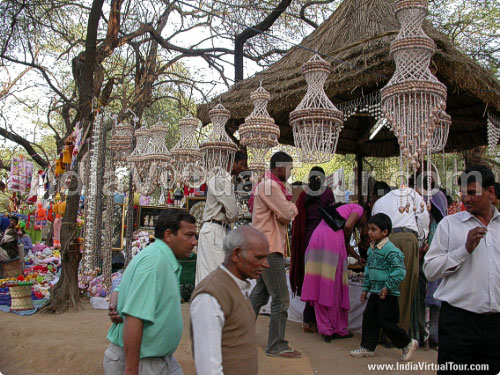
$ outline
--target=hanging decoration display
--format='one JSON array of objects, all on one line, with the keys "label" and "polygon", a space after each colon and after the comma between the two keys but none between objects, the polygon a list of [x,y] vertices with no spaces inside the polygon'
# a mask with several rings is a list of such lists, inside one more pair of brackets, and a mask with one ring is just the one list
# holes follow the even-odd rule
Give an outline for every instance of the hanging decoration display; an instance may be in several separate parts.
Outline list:
[{"label": "hanging decoration display", "polygon": [[30,190],[33,168],[33,163],[27,161],[22,157],[13,157],[11,161],[11,167],[8,182],[8,190],[13,191],[21,192],[23,193]]},{"label": "hanging decoration display", "polygon": [[245,119],[245,123],[239,127],[239,132],[241,144],[248,148],[253,157],[249,167],[253,171],[259,176],[262,176],[266,169],[265,158],[270,149],[278,145],[278,141],[280,134],[279,126],[275,124],[274,119],[268,114],[267,107],[271,97],[269,92],[262,87],[262,81],[259,86],[255,91],[251,93],[250,98],[253,101],[254,109],[250,115]]},{"label": "hanging decoration display", "polygon": [[444,150],[447,143],[451,122],[451,116],[447,114],[444,110],[441,110],[432,136],[431,147],[431,153],[438,153]]},{"label": "hanging decoration display", "polygon": [[488,126],[488,146],[489,152],[493,154],[495,153],[495,149],[497,146],[500,139],[500,117],[496,116],[488,111],[488,118],[487,122]]},{"label": "hanging decoration display", "polygon": [[168,133],[168,126],[164,125],[160,120],[156,124],[151,127],[150,131],[151,141],[150,143],[151,149],[149,149],[144,158],[150,165],[156,165],[156,175],[155,188],[160,186],[166,189],[169,189],[175,185],[175,172],[170,162],[170,156],[166,144],[166,140]]},{"label": "hanging decoration display", "polygon": [[295,146],[301,149],[302,161],[313,163],[322,163],[330,160],[336,150],[337,145],[340,133],[343,127],[343,113],[337,109],[327,96],[324,90],[324,84],[331,72],[330,64],[316,54],[307,62],[302,65],[302,71],[308,86],[306,94],[295,110],[290,113],[290,122],[293,132]]},{"label": "hanging decoration display", "polygon": [[100,228],[97,221],[98,204],[102,197],[99,193],[102,189],[102,181],[101,177],[103,174],[99,166],[105,151],[105,127],[104,114],[101,112],[96,114],[94,122],[93,130],[90,153],[90,161],[88,179],[88,190],[86,193],[86,198],[85,205],[86,209],[85,216],[85,232],[84,251],[82,259],[82,269],[84,278],[95,277],[98,271],[97,250],[98,236],[100,242]]},{"label": "hanging decoration display", "polygon": [[231,139],[225,130],[225,126],[230,117],[230,113],[220,102],[208,113],[213,125],[213,130],[206,140],[201,143],[200,150],[203,154],[204,166],[209,178],[215,175],[223,175],[231,171],[232,166],[234,162],[234,158],[235,154],[238,149],[236,145]]},{"label": "hanging decoration display", "polygon": [[155,182],[156,176],[156,166],[148,161],[147,156],[151,149],[151,139],[150,130],[146,127],[143,126],[135,131],[136,147],[126,159],[130,168],[135,188],[140,193],[144,195],[150,195],[156,188]]},{"label": "hanging decoration display", "polygon": [[203,161],[203,155],[199,148],[196,136],[196,132],[200,122],[190,114],[179,121],[180,138],[176,145],[170,150],[170,162],[175,171],[176,177],[176,181],[191,187],[196,188],[200,186],[204,183],[202,163]]},{"label": "hanging decoration display", "polygon": [[112,136],[108,143],[108,148],[113,152],[113,156],[114,160],[119,162],[127,160],[127,156],[132,152],[133,148],[133,138],[134,134],[135,124],[138,120],[137,116],[133,118],[134,125],[129,124],[125,122],[118,123],[118,116],[114,114],[113,119],[113,124]]},{"label": "hanging decoration display", "polygon": [[381,91],[382,110],[389,121],[400,146],[402,155],[409,160],[412,171],[416,171],[420,167],[419,158],[425,156],[430,150],[430,146],[435,128],[440,119],[440,112],[445,110],[446,102],[446,86],[440,82],[431,72],[429,68],[432,57],[435,51],[434,41],[425,34],[422,25],[427,13],[428,0],[398,0],[395,7],[396,16],[402,26],[396,38],[391,45],[391,53],[396,65],[395,73],[389,82]]},{"label": "hanging decoration display", "polygon": [[344,122],[348,120],[352,116],[358,114],[364,113],[368,113],[378,121],[384,117],[382,113],[381,104],[381,96],[380,89],[376,91],[371,93],[347,102],[341,103],[337,105],[338,109],[343,112],[344,116]]},{"label": "hanging decoration display", "polygon": [[[103,265],[102,269],[103,279],[103,288],[108,295],[111,291],[112,281],[112,253],[113,231],[113,221],[114,199],[113,194],[106,194],[105,198],[104,223],[104,229],[102,232],[102,250]],[[107,183],[111,183],[114,177],[113,170],[114,172],[113,159],[111,155],[106,155],[105,166],[105,176],[107,176]]]}]

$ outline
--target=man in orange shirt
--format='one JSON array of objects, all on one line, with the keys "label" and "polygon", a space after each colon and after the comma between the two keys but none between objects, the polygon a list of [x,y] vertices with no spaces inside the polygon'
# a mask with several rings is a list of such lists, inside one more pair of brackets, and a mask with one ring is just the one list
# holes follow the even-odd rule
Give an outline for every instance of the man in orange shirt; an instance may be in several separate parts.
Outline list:
[{"label": "man in orange shirt", "polygon": [[257,186],[249,203],[252,214],[252,226],[262,232],[266,237],[269,243],[270,253],[268,257],[269,267],[263,273],[252,292],[250,298],[257,317],[262,306],[266,305],[270,296],[272,297],[268,339],[266,355],[288,358],[300,358],[300,353],[290,348],[284,337],[288,315],[289,299],[285,267],[285,254],[287,230],[288,224],[294,219],[298,212],[296,205],[290,201],[292,197],[284,184],[290,176],[293,160],[291,156],[283,152],[278,152],[271,156],[270,171],[266,172],[264,178]]}]

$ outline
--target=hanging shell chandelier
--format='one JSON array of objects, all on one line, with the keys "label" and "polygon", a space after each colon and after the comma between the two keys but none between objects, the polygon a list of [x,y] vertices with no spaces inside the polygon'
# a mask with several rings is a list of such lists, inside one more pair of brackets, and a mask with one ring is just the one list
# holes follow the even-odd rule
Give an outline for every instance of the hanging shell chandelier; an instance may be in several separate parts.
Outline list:
[{"label": "hanging shell chandelier", "polygon": [[445,111],[441,111],[432,136],[431,153],[438,153],[444,150],[447,143],[451,122],[451,116],[446,113]]},{"label": "hanging shell chandelier", "polygon": [[196,131],[200,121],[189,114],[189,115],[179,121],[180,134],[180,139],[170,152],[170,162],[176,174],[176,180],[191,187],[198,187],[205,182],[203,176],[203,170],[202,165],[203,159],[203,155],[199,148],[196,137]]},{"label": "hanging shell chandelier", "polygon": [[279,126],[275,124],[274,120],[269,114],[267,110],[268,103],[271,97],[269,92],[264,89],[261,82],[259,87],[255,91],[251,93],[250,97],[254,105],[254,109],[250,115],[245,119],[245,123],[239,127],[239,132],[241,144],[248,148],[253,157],[249,167],[253,171],[260,176],[265,172],[266,167],[265,158],[270,149],[278,145],[278,141],[280,134]]},{"label": "hanging shell chandelier", "polygon": [[222,175],[226,172],[230,172],[233,164],[235,154],[238,149],[235,143],[234,143],[226,132],[225,125],[230,117],[230,112],[223,105],[219,103],[208,113],[213,125],[213,131],[204,142],[200,145],[200,150],[203,154],[205,169],[209,176],[216,175]]},{"label": "hanging shell chandelier", "polygon": [[302,157],[302,162],[322,163],[330,160],[336,150],[337,145],[340,133],[343,127],[343,113],[336,108],[324,91],[324,84],[331,72],[330,64],[316,54],[307,62],[302,65],[302,72],[308,85],[307,93],[294,111],[290,113],[290,123],[293,129],[293,133],[295,145],[301,149]]},{"label": "hanging shell chandelier", "polygon": [[128,156],[133,151],[133,146],[134,126],[130,124],[123,122],[117,123],[118,116],[116,114],[113,118],[114,125],[113,127],[112,136],[108,143],[108,147],[113,153],[113,157],[115,161],[126,161]]},{"label": "hanging shell chandelier", "polygon": [[489,112],[488,113],[488,118],[487,122],[488,126],[488,148],[490,152],[490,153],[494,154],[496,146],[497,146],[500,139],[500,117],[498,117]]},{"label": "hanging shell chandelier", "polygon": [[141,127],[135,131],[136,143],[136,147],[127,158],[127,162],[132,173],[133,180],[136,190],[143,195],[149,195],[153,193],[157,185],[157,167],[155,163],[151,163],[147,156],[150,152],[151,148],[151,136],[149,128]]},{"label": "hanging shell chandelier", "polygon": [[400,146],[402,155],[409,160],[411,168],[415,171],[420,167],[419,158],[424,156],[431,145],[434,130],[440,118],[439,113],[445,110],[446,102],[446,86],[440,82],[431,72],[429,68],[432,57],[435,51],[434,41],[425,34],[422,25],[427,13],[428,0],[398,0],[395,9],[396,16],[401,25],[400,32],[391,45],[391,53],[396,65],[396,70],[392,78],[381,91],[382,110],[391,124]]},{"label": "hanging shell chandelier", "polygon": [[150,138],[151,136],[150,145],[151,147],[143,158],[152,165],[156,165],[156,186],[160,186],[166,189],[171,189],[175,182],[175,171],[170,162],[170,158],[169,151],[166,146],[166,139],[169,131],[168,126],[164,125],[161,121],[159,121],[150,128]]}]

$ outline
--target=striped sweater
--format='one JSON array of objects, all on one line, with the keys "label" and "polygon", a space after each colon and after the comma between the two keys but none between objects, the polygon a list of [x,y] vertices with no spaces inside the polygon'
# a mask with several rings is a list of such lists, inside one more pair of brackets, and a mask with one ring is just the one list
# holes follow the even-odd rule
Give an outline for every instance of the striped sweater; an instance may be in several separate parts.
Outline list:
[{"label": "striped sweater", "polygon": [[389,295],[396,296],[400,296],[400,285],[404,278],[406,273],[404,262],[404,255],[387,237],[375,246],[372,244],[369,249],[365,271],[365,277],[363,285],[363,291],[379,294],[383,288],[389,289]]}]

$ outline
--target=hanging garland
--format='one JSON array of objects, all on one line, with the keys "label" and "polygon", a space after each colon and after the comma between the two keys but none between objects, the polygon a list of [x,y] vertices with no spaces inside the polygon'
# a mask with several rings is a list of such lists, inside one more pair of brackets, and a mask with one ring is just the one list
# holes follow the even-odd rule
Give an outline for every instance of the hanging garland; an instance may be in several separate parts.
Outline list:
[{"label": "hanging garland", "polygon": [[377,121],[384,117],[382,113],[381,104],[381,96],[380,89],[365,96],[360,97],[347,102],[341,103],[338,105],[338,109],[344,113],[344,122],[354,115],[359,114],[364,112],[368,112]]},{"label": "hanging garland", "polygon": [[[103,266],[103,288],[108,295],[111,291],[112,281],[112,253],[113,231],[113,221],[114,201],[113,194],[107,192],[105,200],[104,225],[104,230],[102,236],[102,244],[103,252],[102,250]],[[107,179],[106,183],[110,185],[114,177],[114,165],[112,155],[106,155],[105,166],[105,175]]]},{"label": "hanging garland", "polygon": [[98,169],[104,152],[104,139],[105,135],[104,126],[104,114],[98,113],[95,118],[93,130],[89,172],[89,183],[86,200],[86,206],[85,227],[86,231],[85,236],[83,260],[82,258],[84,276],[96,276],[97,272],[97,247],[101,237],[97,235],[99,227],[97,218],[98,214],[98,203],[101,196],[97,193],[102,190],[102,169]]}]

